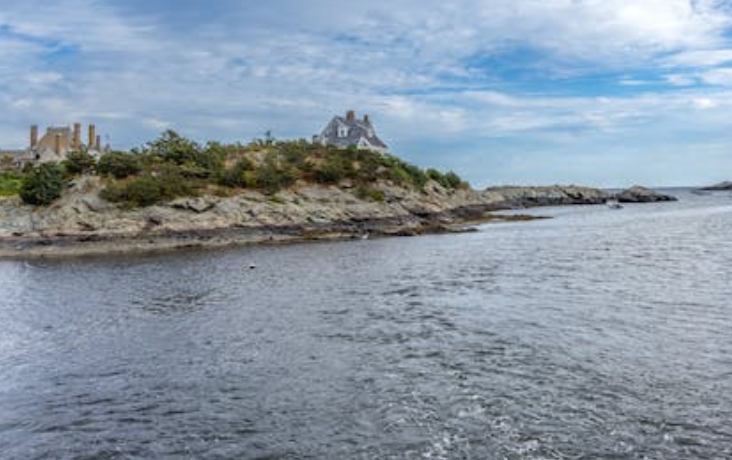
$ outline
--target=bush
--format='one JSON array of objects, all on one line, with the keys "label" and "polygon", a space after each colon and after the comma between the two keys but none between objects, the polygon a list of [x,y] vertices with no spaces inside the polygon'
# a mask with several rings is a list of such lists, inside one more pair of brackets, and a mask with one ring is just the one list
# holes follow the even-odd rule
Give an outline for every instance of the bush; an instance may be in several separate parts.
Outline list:
[{"label": "bush", "polygon": [[256,168],[253,175],[256,187],[263,189],[266,193],[271,194],[275,193],[283,188],[290,186],[294,183],[295,177],[290,169],[280,165],[270,156],[267,160]]},{"label": "bush", "polygon": [[146,207],[167,200],[182,196],[191,196],[196,194],[196,190],[185,180],[176,167],[168,167],[157,173],[157,175],[145,174],[131,179],[126,182],[111,184],[101,191],[102,198],[114,202],[120,202],[135,206]]},{"label": "bush", "polygon": [[405,163],[402,167],[407,174],[412,185],[420,189],[424,187],[428,180],[428,178],[424,171],[420,168],[414,165]]},{"label": "bush", "polygon": [[20,197],[25,203],[35,205],[44,205],[49,204],[60,197],[64,184],[64,176],[62,168],[58,165],[54,163],[45,163],[31,169],[24,177],[19,191]]},{"label": "bush", "polygon": [[465,188],[469,185],[461,179],[457,174],[452,171],[444,174],[434,169],[431,168],[426,171],[426,175],[428,178],[437,182],[442,186],[447,189],[452,189]]},{"label": "bush", "polygon": [[378,189],[366,187],[358,187],[355,192],[355,195],[359,198],[365,200],[369,200],[377,202],[383,202],[385,199],[385,195],[383,191]]},{"label": "bush", "polygon": [[218,182],[221,185],[228,187],[236,188],[238,187],[243,188],[249,186],[251,181],[250,180],[247,173],[253,171],[254,167],[251,161],[245,158],[239,160],[231,167],[223,171],[220,175]]},{"label": "bush", "polygon": [[176,132],[172,130],[166,130],[159,138],[147,144],[147,151],[151,154],[161,157],[164,161],[180,165],[189,162],[196,163],[196,158],[200,152],[200,147],[196,143],[181,136]]},{"label": "bush", "polygon": [[16,173],[8,172],[0,173],[0,196],[10,196],[18,194],[22,185],[22,178]]},{"label": "bush", "polygon": [[464,187],[465,185],[462,180],[457,174],[452,171],[447,172],[449,173],[444,174],[442,184],[446,188],[451,189],[455,189]]},{"label": "bush", "polygon": [[98,172],[103,175],[115,177],[117,179],[122,179],[139,173],[142,169],[140,158],[138,155],[121,152],[111,152],[101,156],[97,166]]},{"label": "bush", "polygon": [[96,164],[96,160],[92,155],[85,151],[73,151],[68,153],[66,159],[63,164],[67,173],[71,175],[77,175],[91,172]]},{"label": "bush", "polygon": [[121,186],[112,186],[107,188],[102,192],[101,196],[109,201],[118,202],[125,202],[129,204],[143,207],[152,205],[163,200],[163,189],[160,182],[156,178],[146,175],[135,178],[131,181]]},{"label": "bush", "polygon": [[336,184],[342,180],[348,178],[355,178],[356,172],[353,163],[353,155],[351,151],[342,149],[329,152],[326,160],[314,169],[314,178],[316,182],[327,184]]}]

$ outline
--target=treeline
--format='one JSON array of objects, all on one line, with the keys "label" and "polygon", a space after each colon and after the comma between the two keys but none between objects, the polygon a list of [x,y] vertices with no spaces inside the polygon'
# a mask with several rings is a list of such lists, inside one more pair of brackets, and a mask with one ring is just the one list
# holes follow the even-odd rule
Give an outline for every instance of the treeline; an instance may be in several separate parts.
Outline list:
[{"label": "treeline", "polygon": [[449,190],[469,187],[454,172],[442,173],[434,169],[424,170],[393,156],[354,148],[343,149],[313,144],[304,140],[273,142],[258,141],[247,145],[212,142],[201,145],[170,130],[141,148],[126,152],[115,151],[104,154],[98,159],[83,151],[69,153],[66,160],[59,164],[27,165],[22,172],[7,172],[0,175],[0,195],[18,193],[25,202],[31,204],[49,204],[60,196],[67,181],[82,174],[96,174],[105,178],[101,196],[107,200],[133,206],[146,206],[183,196],[195,196],[203,193],[224,194],[234,193],[235,189],[253,189],[268,194],[273,194],[298,182],[325,184],[340,184],[348,180],[358,196],[379,201],[384,195],[374,186],[380,181],[387,181],[399,186],[421,190],[431,179]]}]

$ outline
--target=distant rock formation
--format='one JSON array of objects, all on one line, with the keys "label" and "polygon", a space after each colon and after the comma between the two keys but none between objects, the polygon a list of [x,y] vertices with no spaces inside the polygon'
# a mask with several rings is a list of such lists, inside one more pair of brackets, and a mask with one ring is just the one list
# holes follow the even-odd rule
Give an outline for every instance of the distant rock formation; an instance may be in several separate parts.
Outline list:
[{"label": "distant rock formation", "polygon": [[609,193],[599,189],[572,185],[568,186],[552,185],[554,186],[535,186],[531,187],[517,186],[504,186],[487,188],[483,193],[485,197],[495,202],[502,202],[505,206],[510,208],[523,207],[551,206],[585,204],[602,204],[613,196]]},{"label": "distant rock formation", "polygon": [[577,186],[556,186],[530,187],[520,187],[516,186],[494,187],[486,189],[483,193],[486,198],[490,198],[492,202],[499,202],[509,208],[546,206],[603,204],[610,200],[615,200],[625,203],[642,203],[672,201],[676,201],[675,197],[657,192],[640,186],[634,186],[615,194],[601,189]]},{"label": "distant rock formation", "polygon": [[620,192],[613,197],[622,203],[645,203],[656,202],[677,201],[677,198],[670,195],[660,193],[637,185]]},{"label": "distant rock formation", "polygon": [[726,181],[710,186],[701,188],[700,190],[709,191],[721,191],[732,190],[732,181]]}]

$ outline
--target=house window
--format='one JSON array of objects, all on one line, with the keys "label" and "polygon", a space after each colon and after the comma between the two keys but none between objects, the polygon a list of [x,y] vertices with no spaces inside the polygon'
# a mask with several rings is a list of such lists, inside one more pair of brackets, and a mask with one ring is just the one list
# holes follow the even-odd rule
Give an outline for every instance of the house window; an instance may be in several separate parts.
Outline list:
[{"label": "house window", "polygon": [[348,129],[344,126],[339,126],[338,129],[338,137],[347,137],[348,133]]}]

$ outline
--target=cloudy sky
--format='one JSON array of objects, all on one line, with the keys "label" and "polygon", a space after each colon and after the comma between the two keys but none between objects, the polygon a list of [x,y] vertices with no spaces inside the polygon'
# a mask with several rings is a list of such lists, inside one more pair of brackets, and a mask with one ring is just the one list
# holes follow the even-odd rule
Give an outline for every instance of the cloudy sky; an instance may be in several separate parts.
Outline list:
[{"label": "cloudy sky", "polygon": [[128,148],[144,144],[169,127],[194,140],[250,141],[270,130],[276,138],[310,138],[334,115],[350,109],[370,114],[380,135],[394,153],[420,166],[453,169],[476,186],[510,183],[532,184],[573,183],[601,186],[622,186],[638,183],[654,186],[708,184],[732,178],[732,0],[380,0],[358,1],[308,0],[22,0],[0,0],[0,147],[25,147],[31,122],[43,126],[95,122],[116,148]]}]

